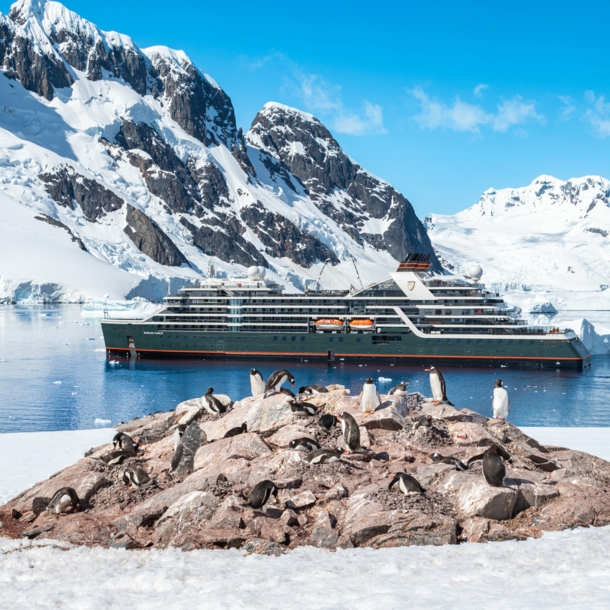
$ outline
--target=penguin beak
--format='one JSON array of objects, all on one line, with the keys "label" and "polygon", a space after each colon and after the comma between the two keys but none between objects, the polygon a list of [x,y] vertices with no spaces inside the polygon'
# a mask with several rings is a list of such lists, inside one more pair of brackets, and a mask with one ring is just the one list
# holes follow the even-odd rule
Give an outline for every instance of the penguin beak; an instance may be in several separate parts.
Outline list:
[{"label": "penguin beak", "polygon": [[295,385],[294,381],[291,381],[291,385],[293,389],[295,386]]}]

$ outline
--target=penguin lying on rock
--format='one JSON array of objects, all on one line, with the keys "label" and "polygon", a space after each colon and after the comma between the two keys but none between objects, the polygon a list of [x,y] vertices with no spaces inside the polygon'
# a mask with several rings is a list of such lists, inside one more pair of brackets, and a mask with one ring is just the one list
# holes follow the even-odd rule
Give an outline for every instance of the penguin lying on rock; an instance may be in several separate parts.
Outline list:
[{"label": "penguin lying on rock", "polygon": [[417,494],[425,493],[425,491],[417,480],[412,476],[405,473],[395,473],[389,485],[388,490],[391,490],[396,483],[398,487],[404,495]]},{"label": "penguin lying on rock", "polygon": [[311,464],[329,464],[340,460],[342,455],[346,451],[340,447],[336,449],[321,449],[310,452],[304,459]]},{"label": "penguin lying on rock", "polygon": [[453,465],[455,466],[457,470],[464,471],[468,470],[468,466],[458,459],[452,456],[443,456],[438,453],[432,453],[428,455],[432,460],[434,464],[440,464],[438,463]]},{"label": "penguin lying on rock", "polygon": [[325,386],[317,384],[310,384],[312,385],[304,386],[300,387],[298,391],[299,394],[311,394],[328,393],[328,389]]},{"label": "penguin lying on rock", "polygon": [[403,382],[398,385],[392,388],[388,393],[390,395],[401,396],[405,396],[407,393],[407,387],[409,384],[409,382]]},{"label": "penguin lying on rock", "polygon": [[312,452],[320,449],[320,445],[316,441],[312,439],[307,437],[302,438],[294,439],[290,441],[289,445],[291,449],[295,450],[300,451]]},{"label": "penguin lying on rock", "polygon": [[243,422],[240,427],[235,427],[227,431],[223,437],[224,438],[230,438],[244,433],[247,432],[247,422]]},{"label": "penguin lying on rock", "polygon": [[338,421],[337,417],[331,414],[326,413],[319,420],[317,425],[321,432],[329,433],[334,426],[337,425]]},{"label": "penguin lying on rock", "polygon": [[422,415],[414,420],[412,428],[415,430],[421,427],[424,428],[429,428],[433,427],[433,418],[429,415]]},{"label": "penguin lying on rock", "polygon": [[144,469],[138,466],[133,466],[125,469],[123,473],[122,479],[126,486],[138,489],[149,487],[155,484],[155,482]]},{"label": "penguin lying on rock", "polygon": [[298,402],[295,400],[288,400],[287,402],[290,406],[292,412],[298,415],[308,416],[312,416],[316,415],[318,411],[318,407],[306,402]]},{"label": "penguin lying on rock", "polygon": [[136,456],[130,452],[125,451],[121,450],[112,451],[98,458],[94,458],[102,461],[108,465],[117,465],[123,463],[127,459]]},{"label": "penguin lying on rock", "polygon": [[207,412],[213,415],[226,413],[228,409],[232,406],[233,402],[227,395],[213,395],[214,388],[210,387],[202,398],[202,406]]}]

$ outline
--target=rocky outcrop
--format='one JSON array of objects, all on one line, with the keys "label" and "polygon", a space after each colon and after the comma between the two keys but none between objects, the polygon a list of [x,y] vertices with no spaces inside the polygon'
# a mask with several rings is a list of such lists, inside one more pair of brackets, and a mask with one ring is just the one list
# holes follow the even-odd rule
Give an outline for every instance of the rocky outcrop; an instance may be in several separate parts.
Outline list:
[{"label": "rocky outcrop", "polygon": [[277,160],[277,166],[266,164],[270,173],[281,173],[284,167],[300,181],[321,211],[334,220],[356,241],[366,240],[377,248],[385,250],[398,260],[403,260],[408,252],[431,253],[433,262],[438,268],[438,263],[424,227],[416,216],[408,200],[387,183],[370,174],[348,157],[324,125],[311,115],[280,104],[269,103],[257,114],[247,135],[249,142],[254,146],[260,147]]},{"label": "rocky outcrop", "polygon": [[[436,545],[518,539],[541,535],[545,531],[610,523],[610,463],[584,453],[562,448],[544,447],[512,425],[447,406],[436,407],[418,394],[385,398],[374,414],[365,418],[351,392],[340,386],[307,399],[323,413],[352,412],[368,446],[329,464],[309,464],[304,453],[290,449],[290,439],[308,436],[329,449],[344,445],[338,426],[327,433],[317,427],[317,418],[293,414],[284,395],[248,397],[234,403],[226,414],[214,417],[203,410],[200,397],[179,404],[174,412],[154,414],[118,427],[140,442],[141,453],[113,467],[98,459],[112,449],[112,445],[93,448],[82,460],[32,487],[0,509],[0,536],[60,539],[74,543],[132,549],[173,546],[188,550],[198,548],[241,548],[273,554],[305,544],[327,549],[354,547],[386,548],[413,545]],[[430,452],[435,451],[467,461],[492,443],[512,456],[512,466],[504,487],[489,487],[478,460],[467,471],[458,471],[452,464],[432,463]],[[44,510],[44,500],[64,485],[75,489],[83,503],[76,514],[50,514]],[[262,480],[271,479],[279,489],[264,510],[253,509],[246,503],[251,488]],[[128,489],[121,478],[124,467],[138,465],[154,477],[155,485],[144,489]],[[417,478],[425,492],[404,496],[397,488],[387,489],[392,475],[403,471]],[[186,425],[177,461],[174,457],[174,428],[180,424]],[[248,432],[224,439],[228,430],[246,423]],[[430,414],[432,426],[413,426],[423,414]],[[555,470],[544,467],[553,462]]]},{"label": "rocky outcrop", "polygon": [[158,263],[169,266],[178,266],[188,263],[184,256],[171,240],[160,228],[160,227],[140,210],[127,204],[126,225],[124,231],[135,245],[138,249]]},{"label": "rocky outcrop", "polygon": [[38,177],[43,183],[47,192],[57,204],[73,209],[76,204],[81,208],[84,217],[91,222],[95,222],[110,212],[114,212],[122,207],[125,202],[119,196],[96,181],[79,174],[70,166],[58,166],[51,172],[40,173]]},{"label": "rocky outcrop", "polygon": [[57,220],[45,214],[42,214],[34,217],[39,220],[56,227],[64,229],[69,235],[72,241],[76,243],[82,251],[87,251],[86,247],[81,239],[74,234],[71,229],[64,224]]}]

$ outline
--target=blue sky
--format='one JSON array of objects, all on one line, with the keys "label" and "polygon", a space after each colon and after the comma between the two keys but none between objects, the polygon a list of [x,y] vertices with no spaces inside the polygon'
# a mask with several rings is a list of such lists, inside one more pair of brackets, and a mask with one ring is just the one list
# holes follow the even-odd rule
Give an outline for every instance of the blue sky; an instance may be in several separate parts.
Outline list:
[{"label": "blue sky", "polygon": [[[197,66],[214,77],[234,101],[238,124],[246,128],[266,101],[277,101],[310,111],[326,124],[348,154],[369,170],[392,183],[410,199],[420,217],[430,212],[453,213],[475,203],[485,189],[527,185],[539,174],[551,174],[563,179],[595,173],[610,178],[610,57],[606,23],[610,23],[610,2],[452,1],[420,2],[210,2],[150,0],[107,0],[98,3],[82,0],[66,0],[65,5],[103,28],[129,34],[141,48],[159,43],[186,51]],[[11,3],[1,1],[0,8],[6,14]]]}]

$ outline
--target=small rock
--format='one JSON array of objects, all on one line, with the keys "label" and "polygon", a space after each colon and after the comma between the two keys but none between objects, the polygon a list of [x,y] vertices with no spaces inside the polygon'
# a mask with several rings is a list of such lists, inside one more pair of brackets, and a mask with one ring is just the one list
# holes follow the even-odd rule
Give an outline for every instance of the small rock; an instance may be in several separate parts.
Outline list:
[{"label": "small rock", "polygon": [[19,537],[23,538],[34,539],[42,533],[49,531],[53,529],[53,525],[49,525],[45,527],[38,527],[28,531],[22,532]]},{"label": "small rock", "polygon": [[304,508],[314,505],[317,500],[316,496],[309,490],[306,490],[298,494],[291,496],[285,503],[286,508],[294,509],[298,510]]},{"label": "small rock", "polygon": [[284,525],[289,526],[295,526],[299,525],[298,515],[293,510],[289,509],[285,509],[282,514],[280,518],[280,522]]},{"label": "small rock", "polygon": [[122,549],[132,550],[141,548],[140,544],[131,538],[131,536],[125,532],[121,532],[112,537],[108,543],[109,548]]},{"label": "small rock", "polygon": [[278,556],[284,553],[284,552],[278,543],[262,539],[254,539],[246,541],[241,548],[248,554],[257,554]]},{"label": "small rock", "polygon": [[333,530],[333,521],[330,515],[327,511],[321,511],[318,516],[313,527],[310,539],[310,544],[317,547],[328,548],[336,548],[338,537],[338,533]]},{"label": "small rock", "polygon": [[347,488],[340,483],[336,485],[325,494],[325,500],[330,501],[335,500],[339,500],[348,497],[348,492]]},{"label": "small rock", "polygon": [[17,510],[18,509],[13,508],[11,511],[11,516],[16,520],[20,519],[22,517],[22,513]]}]

